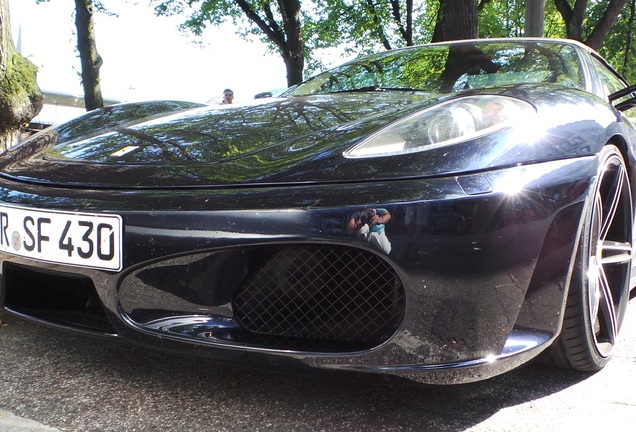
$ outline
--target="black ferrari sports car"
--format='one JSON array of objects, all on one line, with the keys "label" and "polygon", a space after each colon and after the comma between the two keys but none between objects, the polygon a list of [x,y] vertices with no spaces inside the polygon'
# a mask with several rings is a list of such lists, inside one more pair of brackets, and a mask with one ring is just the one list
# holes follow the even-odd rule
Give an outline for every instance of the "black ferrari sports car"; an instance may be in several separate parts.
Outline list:
[{"label": "black ferrari sports car", "polygon": [[541,356],[556,366],[591,372],[603,368],[614,352],[632,288],[636,122],[628,118],[635,112],[636,92],[596,53],[577,42],[545,39],[484,39],[410,47],[360,58],[317,75],[277,97],[220,107],[172,101],[123,104],[97,110],[42,132],[0,156],[0,302],[6,313],[55,327],[128,340],[157,349],[245,364],[266,364],[401,377],[421,383],[450,384],[486,379]]}]

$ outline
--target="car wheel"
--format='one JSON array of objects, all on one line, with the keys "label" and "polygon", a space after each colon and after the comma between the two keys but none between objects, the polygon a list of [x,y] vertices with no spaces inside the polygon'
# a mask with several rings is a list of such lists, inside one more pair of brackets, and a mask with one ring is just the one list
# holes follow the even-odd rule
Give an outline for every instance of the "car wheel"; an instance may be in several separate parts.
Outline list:
[{"label": "car wheel", "polygon": [[590,372],[602,369],[611,357],[615,349],[618,333],[623,320],[629,299],[629,288],[632,258],[632,234],[633,228],[631,191],[624,160],[615,145],[607,145],[601,153],[598,173],[591,198],[586,207],[584,224],[578,246],[571,278],[561,334],[547,354],[557,366]]}]

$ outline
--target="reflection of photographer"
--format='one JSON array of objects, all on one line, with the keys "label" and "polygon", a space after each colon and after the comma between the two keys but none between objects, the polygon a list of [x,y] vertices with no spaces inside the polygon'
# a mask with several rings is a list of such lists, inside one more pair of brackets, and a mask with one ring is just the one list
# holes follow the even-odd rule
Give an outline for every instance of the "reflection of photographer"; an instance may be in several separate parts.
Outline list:
[{"label": "reflection of photographer", "polygon": [[347,227],[348,234],[356,235],[358,239],[373,246],[388,255],[391,250],[391,244],[385,232],[385,224],[391,220],[391,215],[386,209],[380,208],[367,208],[357,212],[352,215]]}]

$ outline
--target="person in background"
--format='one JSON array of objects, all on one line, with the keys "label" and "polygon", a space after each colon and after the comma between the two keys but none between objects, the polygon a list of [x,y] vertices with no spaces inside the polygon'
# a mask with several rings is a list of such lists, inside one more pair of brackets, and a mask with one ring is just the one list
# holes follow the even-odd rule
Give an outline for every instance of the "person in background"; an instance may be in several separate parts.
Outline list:
[{"label": "person in background", "polygon": [[223,100],[221,103],[222,105],[227,104],[233,104],[234,94],[232,90],[228,88],[223,91]]}]

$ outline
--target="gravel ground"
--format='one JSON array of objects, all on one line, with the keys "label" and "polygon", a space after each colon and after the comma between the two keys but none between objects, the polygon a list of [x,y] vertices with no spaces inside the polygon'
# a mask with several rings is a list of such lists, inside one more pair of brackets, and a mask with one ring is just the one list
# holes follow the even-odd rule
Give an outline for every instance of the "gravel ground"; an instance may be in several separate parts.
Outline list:
[{"label": "gravel ground", "polygon": [[599,373],[589,375],[554,369],[534,364],[483,382],[467,385],[437,388],[376,385],[366,382],[338,381],[252,369],[243,369],[155,352],[125,344],[76,336],[6,317],[6,325],[0,329],[0,432],[63,432],[231,431],[516,431],[616,430],[636,430],[636,301],[632,299],[622,333],[622,343],[608,366]]}]

